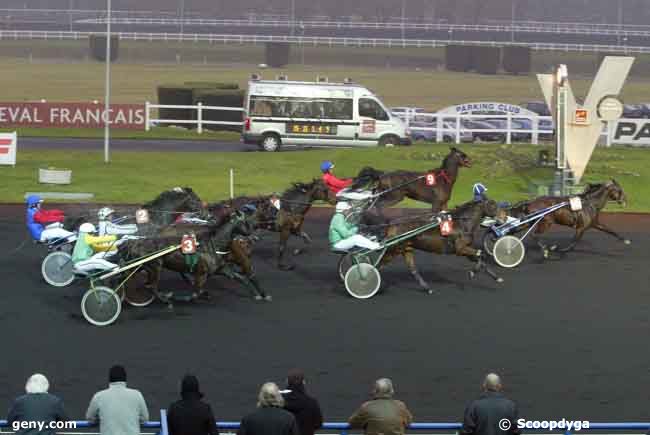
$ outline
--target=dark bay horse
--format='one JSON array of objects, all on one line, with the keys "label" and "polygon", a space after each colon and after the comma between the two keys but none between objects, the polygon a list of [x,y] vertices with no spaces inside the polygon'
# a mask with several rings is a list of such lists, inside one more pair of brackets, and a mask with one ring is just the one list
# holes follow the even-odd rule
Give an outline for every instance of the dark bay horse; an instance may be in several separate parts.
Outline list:
[{"label": "dark bay horse", "polygon": [[193,276],[193,286],[197,289],[192,297],[197,298],[207,293],[203,288],[210,275],[221,274],[238,281],[249,287],[253,292],[256,299],[271,299],[260,288],[259,283],[250,270],[250,274],[241,273],[233,267],[243,261],[237,256],[245,256],[249,254],[244,249],[233,253],[230,249],[237,235],[248,236],[253,232],[254,223],[249,218],[239,211],[235,211],[227,219],[217,224],[196,225],[182,224],[169,226],[162,230],[159,236],[136,240],[130,240],[119,247],[120,258],[127,260],[144,257],[169,246],[180,244],[183,235],[192,233],[196,235],[198,246],[197,253],[193,256],[184,255],[179,249],[163,257],[147,262],[143,267],[148,277],[145,287],[153,292],[160,299],[169,303],[171,294],[160,294],[158,289],[162,268]]},{"label": "dark bay horse", "polygon": [[[280,210],[274,210],[270,200],[271,196],[245,197],[236,198],[207,206],[209,211],[218,221],[220,215],[233,207],[241,207],[246,204],[253,203],[257,208],[256,216],[257,220],[256,228],[280,233],[280,238],[278,252],[278,267],[283,270],[291,270],[295,266],[285,263],[284,257],[289,237],[293,235],[301,238],[305,244],[311,243],[311,238],[302,229],[305,216],[310,209],[314,201],[327,201],[329,191],[321,179],[315,179],[308,183],[295,183],[280,196]],[[293,254],[297,254],[301,251],[296,249]]]},{"label": "dark bay horse", "polygon": [[[205,205],[194,191],[189,187],[177,187],[162,192],[154,199],[142,205],[140,208],[147,209],[149,216],[149,225],[158,226],[165,226],[173,223],[180,214],[187,212],[195,212],[200,213],[203,209]],[[71,231],[77,230],[80,225],[85,222],[95,222],[98,215],[88,212],[79,215],[67,217],[64,223],[64,227]],[[136,209],[131,209],[125,212],[133,216],[135,215]]]},{"label": "dark bay horse", "polygon": [[[545,216],[540,222],[531,236],[543,250],[545,259],[550,256],[550,251],[565,253],[573,250],[586,231],[593,228],[611,235],[626,244],[632,243],[599,221],[600,213],[610,200],[626,206],[626,196],[622,188],[617,181],[613,179],[607,182],[595,184],[588,184],[583,193],[577,195],[581,200],[583,209],[573,212],[569,206],[563,207]],[[519,218],[563,202],[569,202],[570,197],[552,197],[547,196],[514,205],[509,212],[512,216]],[[539,240],[538,236],[548,231],[554,224],[575,228],[575,236],[568,246],[559,249],[554,245],[549,247]]]},{"label": "dark bay horse", "polygon": [[[445,210],[461,167],[471,167],[471,158],[453,146],[449,153],[444,159],[440,168],[424,172],[418,172],[401,170],[390,172],[384,172],[369,168],[364,168],[355,179],[350,189],[357,189],[372,186],[376,192],[389,191],[379,198],[378,207],[388,207],[398,203],[407,198],[432,204],[432,212]],[[431,173],[435,174],[435,185],[431,186],[427,185],[426,175]]]},{"label": "dark bay horse", "polygon": [[[439,227],[405,240],[388,249],[378,266],[380,267],[388,263],[398,256],[403,255],[409,271],[424,291],[429,294],[433,294],[433,289],[422,277],[416,267],[414,251],[418,250],[441,255],[450,254],[466,257],[475,262],[476,266],[468,273],[472,279],[478,271],[484,271],[499,283],[503,281],[484,263],[482,251],[472,248],[474,235],[484,217],[505,218],[505,210],[499,208],[494,200],[473,201],[460,205],[450,212],[453,223],[453,231],[448,235],[442,236]],[[419,217],[411,221],[389,224],[386,228],[385,237],[390,238],[430,223],[435,214],[428,217]]]}]

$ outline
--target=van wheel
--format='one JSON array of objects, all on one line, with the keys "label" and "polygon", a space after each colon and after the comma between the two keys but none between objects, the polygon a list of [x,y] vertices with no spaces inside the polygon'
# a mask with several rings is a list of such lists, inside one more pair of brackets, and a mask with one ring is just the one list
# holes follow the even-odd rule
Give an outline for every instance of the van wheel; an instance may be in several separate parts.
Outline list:
[{"label": "van wheel", "polygon": [[378,145],[381,147],[393,147],[400,144],[399,139],[397,136],[391,135],[387,135],[380,138]]},{"label": "van wheel", "polygon": [[264,151],[273,152],[280,150],[281,143],[280,139],[278,135],[274,133],[268,133],[263,135],[262,139],[260,142],[260,146]]}]

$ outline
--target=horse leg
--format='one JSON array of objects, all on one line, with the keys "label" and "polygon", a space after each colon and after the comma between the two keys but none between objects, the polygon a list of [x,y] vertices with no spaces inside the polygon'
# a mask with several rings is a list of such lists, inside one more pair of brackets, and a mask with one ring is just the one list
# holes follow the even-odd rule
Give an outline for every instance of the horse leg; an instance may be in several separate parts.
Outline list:
[{"label": "horse leg", "polygon": [[159,289],[159,285],[161,272],[163,264],[161,260],[157,260],[152,262],[148,263],[146,268],[148,276],[148,281],[145,285],[156,297],[158,299],[162,302],[167,304],[170,309],[172,308],[171,297],[172,299],[173,293],[171,292],[167,292],[161,293]]},{"label": "horse leg", "polygon": [[470,279],[474,278],[478,272],[482,271],[488,274],[492,278],[499,283],[503,282],[503,278],[499,277],[487,264],[483,259],[483,254],[482,250],[477,250],[471,247],[471,246],[468,242],[458,238],[455,245],[456,251],[456,255],[464,256],[477,263],[476,264],[473,269],[468,272]]},{"label": "horse leg", "polygon": [[572,251],[580,240],[581,240],[586,230],[586,228],[582,227],[580,228],[576,228],[576,232],[573,239],[569,245],[563,248],[558,248],[556,252],[565,253]]},{"label": "horse leg", "polygon": [[208,276],[207,268],[200,265],[202,264],[198,264],[194,273],[194,279],[195,291],[193,294],[193,298],[196,299],[203,297],[209,300],[209,293],[203,288],[207,282]]},{"label": "horse leg", "polygon": [[403,253],[403,257],[407,265],[408,270],[418,283],[425,292],[430,295],[434,293],[434,291],[431,287],[422,277],[417,269],[415,261],[415,257],[412,249],[406,249]]},{"label": "horse leg", "polygon": [[291,270],[295,267],[293,265],[284,263],[284,255],[287,247],[287,243],[290,235],[290,231],[288,227],[283,227],[280,233],[280,237],[278,255],[278,269],[286,271]]},{"label": "horse leg", "polygon": [[611,235],[621,241],[627,245],[631,244],[631,241],[628,239],[626,239],[617,233],[613,230],[601,223],[597,221],[596,221],[593,226],[595,228],[601,231]]}]

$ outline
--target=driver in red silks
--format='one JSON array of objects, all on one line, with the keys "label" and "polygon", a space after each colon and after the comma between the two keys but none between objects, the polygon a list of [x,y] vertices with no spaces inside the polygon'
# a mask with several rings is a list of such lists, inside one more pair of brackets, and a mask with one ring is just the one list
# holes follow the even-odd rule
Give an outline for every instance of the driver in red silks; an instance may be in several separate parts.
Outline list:
[{"label": "driver in red silks", "polygon": [[353,183],[353,179],[340,179],[331,173],[331,170],[336,166],[330,161],[324,161],[321,165],[321,170],[323,173],[322,179],[330,191],[335,195],[343,189],[349,186]]}]

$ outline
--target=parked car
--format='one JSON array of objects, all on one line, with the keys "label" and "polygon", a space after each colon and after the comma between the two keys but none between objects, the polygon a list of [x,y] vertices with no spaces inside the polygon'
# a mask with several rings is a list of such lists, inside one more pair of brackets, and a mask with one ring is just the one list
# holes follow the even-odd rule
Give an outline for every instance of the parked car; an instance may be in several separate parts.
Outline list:
[{"label": "parked car", "polygon": [[525,108],[541,116],[550,116],[551,113],[546,102],[542,101],[531,101],[529,102],[521,103],[520,106]]},{"label": "parked car", "polygon": [[635,105],[631,104],[625,104],[623,113],[622,118],[645,118],[647,110],[642,104]]},{"label": "parked car", "polygon": [[[437,141],[437,127],[435,123],[414,121],[409,124],[410,135],[413,141],[429,141],[433,142]],[[456,142],[456,127],[455,123],[444,121],[444,130],[442,133],[442,140],[449,143]],[[460,133],[460,142],[465,143],[470,143],[474,141],[474,138],[471,132],[461,128]]]},{"label": "parked car", "polygon": [[[506,133],[502,131],[497,131],[500,127],[487,120],[477,119],[465,119],[461,121],[464,128],[466,128],[471,131],[472,138],[476,140],[491,142],[506,142]],[[493,130],[491,131],[472,131],[473,130]]]},{"label": "parked car", "polygon": [[392,108],[388,108],[391,114],[403,120],[406,120],[410,118],[414,118],[416,114],[421,113],[426,113],[425,109],[416,107],[396,107]]}]

